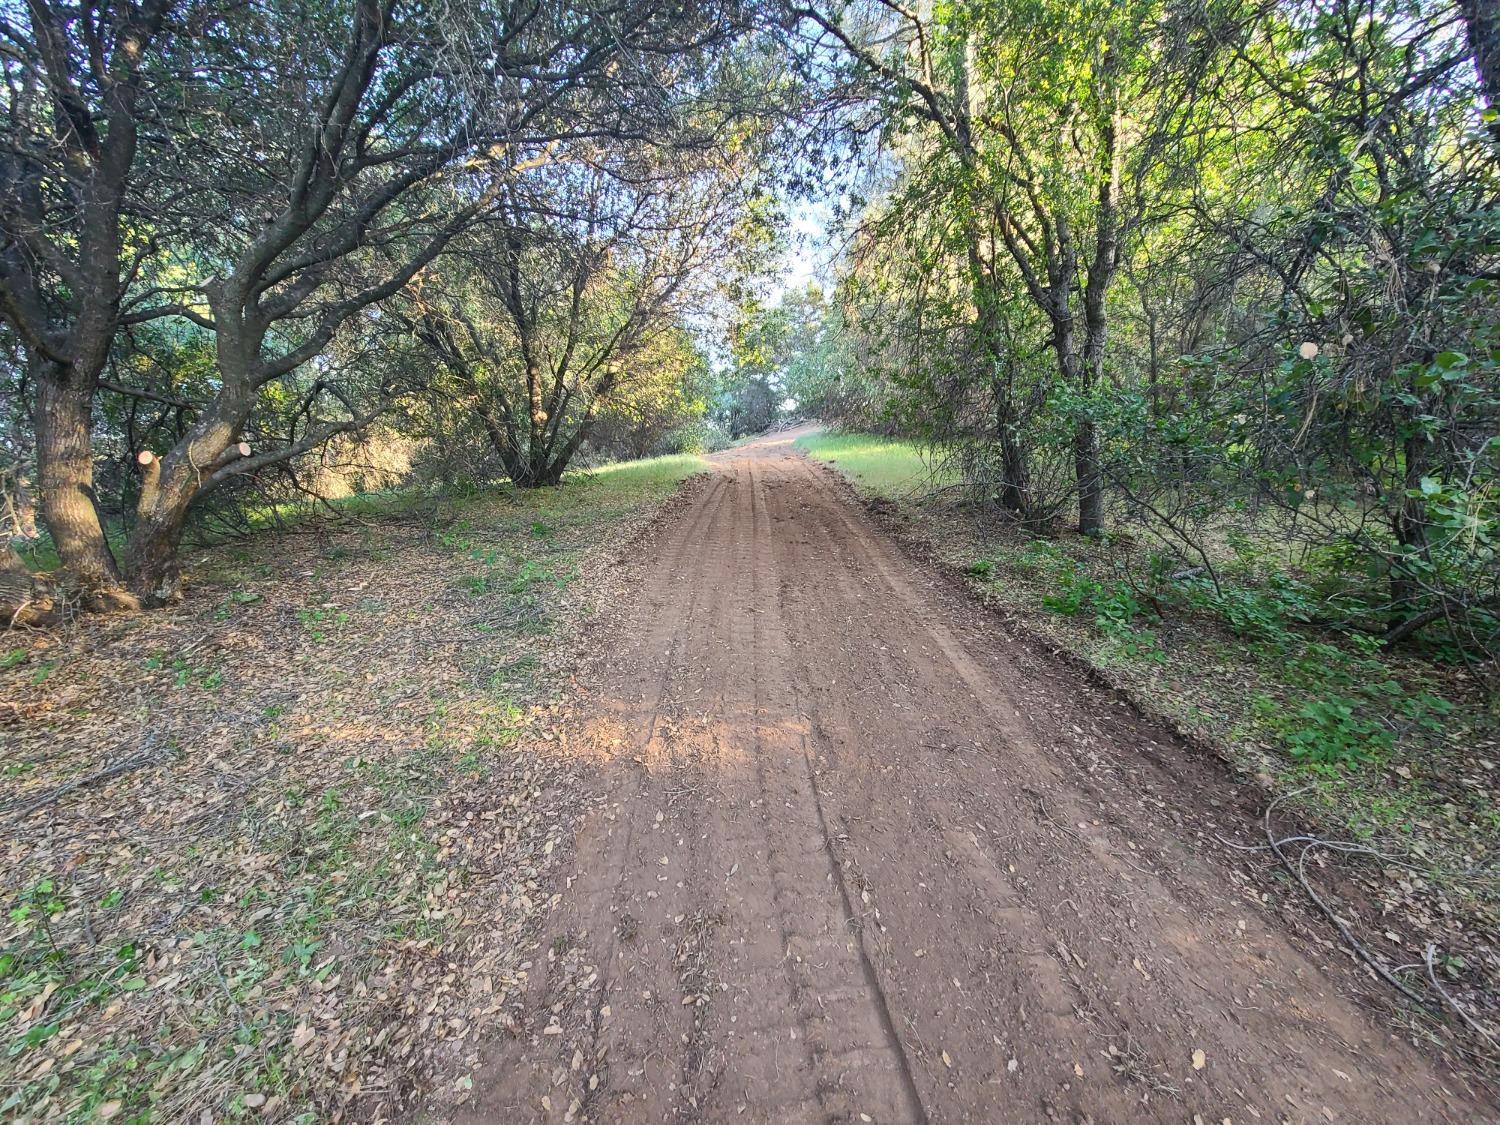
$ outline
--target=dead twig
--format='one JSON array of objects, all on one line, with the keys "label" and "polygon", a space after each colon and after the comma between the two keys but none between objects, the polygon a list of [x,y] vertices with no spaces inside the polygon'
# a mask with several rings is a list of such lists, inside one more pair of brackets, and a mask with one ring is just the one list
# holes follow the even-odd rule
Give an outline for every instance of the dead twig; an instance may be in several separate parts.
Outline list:
[{"label": "dead twig", "polygon": [[110,780],[123,774],[142,767],[163,764],[170,760],[170,755],[165,755],[153,748],[123,760],[94,773],[59,786],[49,792],[29,801],[15,802],[0,811],[18,821],[43,808],[50,806],[69,794]]},{"label": "dead twig", "polygon": [[[1312,886],[1306,874],[1305,867],[1308,857],[1324,842],[1310,837],[1290,837],[1279,840],[1272,825],[1273,813],[1279,804],[1309,791],[1305,788],[1276,798],[1268,805],[1263,818],[1264,829],[1269,849],[1299,884],[1307,896],[1336,929],[1345,945],[1379,977],[1424,1010],[1432,1011],[1435,1005],[1432,997],[1421,994],[1403,981],[1356,938],[1350,928]],[[1438,983],[1433,967],[1436,945],[1428,944],[1425,960],[1429,981],[1447,1009],[1457,1014],[1465,1024],[1478,1034],[1494,1049],[1500,1050],[1500,1044]],[[1287,842],[1304,842],[1295,863],[1283,847]],[[1334,849],[1346,852],[1358,852],[1358,847],[1345,846]]]},{"label": "dead twig", "polygon": [[1039,813],[1044,820],[1053,827],[1076,839],[1080,838],[1077,832],[1054,819],[1050,813],[1042,796],[1029,786],[1023,786],[1023,791],[1030,795],[1036,803]]},{"label": "dead twig", "polygon": [[1434,964],[1437,950],[1436,943],[1428,943],[1424,956],[1424,962],[1428,978],[1432,987],[1453,1011],[1494,1050],[1500,1051],[1500,1044],[1485,1028],[1469,1015],[1465,1009],[1440,983],[1435,973]]}]

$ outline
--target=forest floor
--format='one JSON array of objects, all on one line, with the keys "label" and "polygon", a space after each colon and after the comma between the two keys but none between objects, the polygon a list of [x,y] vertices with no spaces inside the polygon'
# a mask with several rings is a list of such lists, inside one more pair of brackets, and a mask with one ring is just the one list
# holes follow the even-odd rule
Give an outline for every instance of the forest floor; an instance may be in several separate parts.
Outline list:
[{"label": "forest floor", "polygon": [[633,555],[634,596],[612,617],[567,720],[567,753],[590,794],[514,1025],[474,1047],[472,1085],[444,1087],[428,1109],[451,1120],[750,1121],[1468,1121],[1496,1119],[1495,1093],[1478,1071],[1425,1043],[1421,1025],[1401,1023],[1294,887],[1271,876],[1264,854],[1235,849],[1260,843],[1264,794],[1041,646],[1019,642],[939,571],[911,560],[832,473],[807,461],[783,434],[714,457],[712,472]]},{"label": "forest floor", "polygon": [[193,557],[191,595],[176,609],[23,635],[0,653],[1,889],[11,918],[0,952],[0,1117],[76,1120],[828,1121],[1468,1121],[1500,1119],[1493,1087],[1443,1023],[1403,1010],[1353,962],[1326,921],[1260,851],[1266,792],[983,608],[944,568],[913,559],[833,471],[810,463],[783,434],[701,461],[631,466],[533,494],[418,503],[377,519],[219,547]]},{"label": "forest floor", "polygon": [[144,615],[82,619],[59,631],[11,632],[0,641],[0,888],[9,920],[0,937],[0,1119],[46,1121],[403,1120],[433,1081],[463,1081],[453,1059],[481,1028],[511,1021],[557,865],[581,801],[574,761],[555,752],[557,715],[591,619],[619,595],[618,554],[703,463],[690,456],[611,467],[535,493],[486,492],[466,498],[360,497],[337,524],[317,519],[190,554],[188,597],[178,606]]}]

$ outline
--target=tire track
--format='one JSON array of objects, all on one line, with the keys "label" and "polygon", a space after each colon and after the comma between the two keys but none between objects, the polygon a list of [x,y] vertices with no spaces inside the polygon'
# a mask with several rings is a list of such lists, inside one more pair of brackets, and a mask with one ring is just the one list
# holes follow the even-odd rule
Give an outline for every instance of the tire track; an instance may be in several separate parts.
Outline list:
[{"label": "tire track", "polygon": [[1393,1036],[1348,999],[1345,977],[1287,939],[1236,868],[1203,847],[1174,809],[1227,791],[1208,769],[1174,775],[1148,724],[1121,713],[1102,725],[1065,674],[1004,650],[973,627],[973,611],[930,583],[813,467],[778,439],[719,454],[714,478],[666,536],[659,558],[644,561],[641,600],[605,643],[618,646],[567,749],[595,760],[605,798],[585,822],[529,1003],[527,1036],[491,1043],[468,1120],[655,1121],[1147,1121],[1412,1122],[1498,1119],[1482,1095]]},{"label": "tire track", "polygon": [[[799,864],[787,860],[775,866],[776,905],[789,949],[809,969],[794,985],[802,1011],[803,1027],[811,1029],[820,1103],[825,1113],[856,1119],[859,1113],[874,1110],[880,1120],[927,1120],[903,1046],[858,933],[858,920],[845,887],[816,790],[807,740],[808,724],[800,706],[795,681],[787,676],[787,637],[779,609],[778,583],[779,567],[761,479],[754,465],[750,466],[750,518],[755,540],[751,586],[754,596],[757,763],[765,810],[778,798],[802,824],[804,849],[817,848],[817,860],[804,851]],[[825,892],[815,914],[821,924],[810,928],[797,923],[812,914],[807,899],[810,888],[822,886]],[[773,754],[798,770],[794,783],[769,771]],[[764,716],[777,713],[784,719],[769,746]],[[838,1042],[861,1024],[869,1029],[851,1044]],[[824,1009],[835,996],[841,1010],[830,1016]],[[826,899],[829,884],[837,890],[837,900]]]}]

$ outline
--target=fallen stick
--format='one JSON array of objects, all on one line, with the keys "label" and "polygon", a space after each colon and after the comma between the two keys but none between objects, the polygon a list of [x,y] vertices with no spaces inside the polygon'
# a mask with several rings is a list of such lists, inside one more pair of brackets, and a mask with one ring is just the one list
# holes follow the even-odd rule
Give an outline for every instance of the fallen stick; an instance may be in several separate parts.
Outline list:
[{"label": "fallen stick", "polygon": [[170,759],[150,750],[123,760],[95,773],[57,787],[47,794],[27,802],[6,806],[2,811],[18,821],[76,791],[110,780],[123,774],[148,765],[163,764]]},{"label": "fallen stick", "polygon": [[1446,991],[1437,978],[1434,966],[1437,948],[1435,943],[1428,943],[1423,957],[1429,980],[1433,988],[1454,1011],[1463,1019],[1465,1023],[1485,1040],[1492,1050],[1500,1051],[1500,1045],[1492,1035],[1467,1012],[1459,1002]]},{"label": "fallen stick", "polygon": [[[1324,842],[1313,839],[1303,845],[1294,865],[1283,849],[1284,840],[1277,840],[1270,818],[1278,804],[1308,790],[1303,789],[1273,800],[1267,807],[1263,820],[1268,845],[1285,869],[1295,878],[1309,898],[1336,928],[1346,946],[1378,976],[1422,1008],[1431,1011],[1435,1006],[1431,997],[1420,994],[1398,978],[1355,937],[1347,925],[1313,888],[1305,873],[1307,856]],[[1433,968],[1436,945],[1428,944],[1425,962],[1430,982],[1445,1006],[1453,1011],[1494,1049],[1496,1042],[1437,981]]]}]

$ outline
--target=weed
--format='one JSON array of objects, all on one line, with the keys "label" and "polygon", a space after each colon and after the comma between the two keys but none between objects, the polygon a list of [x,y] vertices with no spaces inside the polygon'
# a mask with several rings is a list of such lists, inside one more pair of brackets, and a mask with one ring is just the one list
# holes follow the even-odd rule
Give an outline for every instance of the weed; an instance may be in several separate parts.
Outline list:
[{"label": "weed", "polygon": [[1069,567],[1058,577],[1056,592],[1042,596],[1043,606],[1057,613],[1067,616],[1077,616],[1102,588],[1098,582],[1074,567]]},{"label": "weed", "polygon": [[509,592],[514,595],[524,593],[537,584],[554,579],[550,571],[535,560],[527,559],[522,564],[508,585]]},{"label": "weed", "polygon": [[315,607],[305,607],[297,611],[297,619],[314,641],[320,643],[326,640],[331,627],[341,627],[350,620],[349,614],[332,605]]},{"label": "weed", "polygon": [[1266,725],[1282,734],[1285,750],[1296,761],[1318,771],[1339,767],[1358,766],[1389,750],[1393,743],[1392,731],[1363,715],[1360,699],[1334,696],[1307,701],[1289,716],[1282,704],[1261,693],[1252,702],[1253,711]]}]

